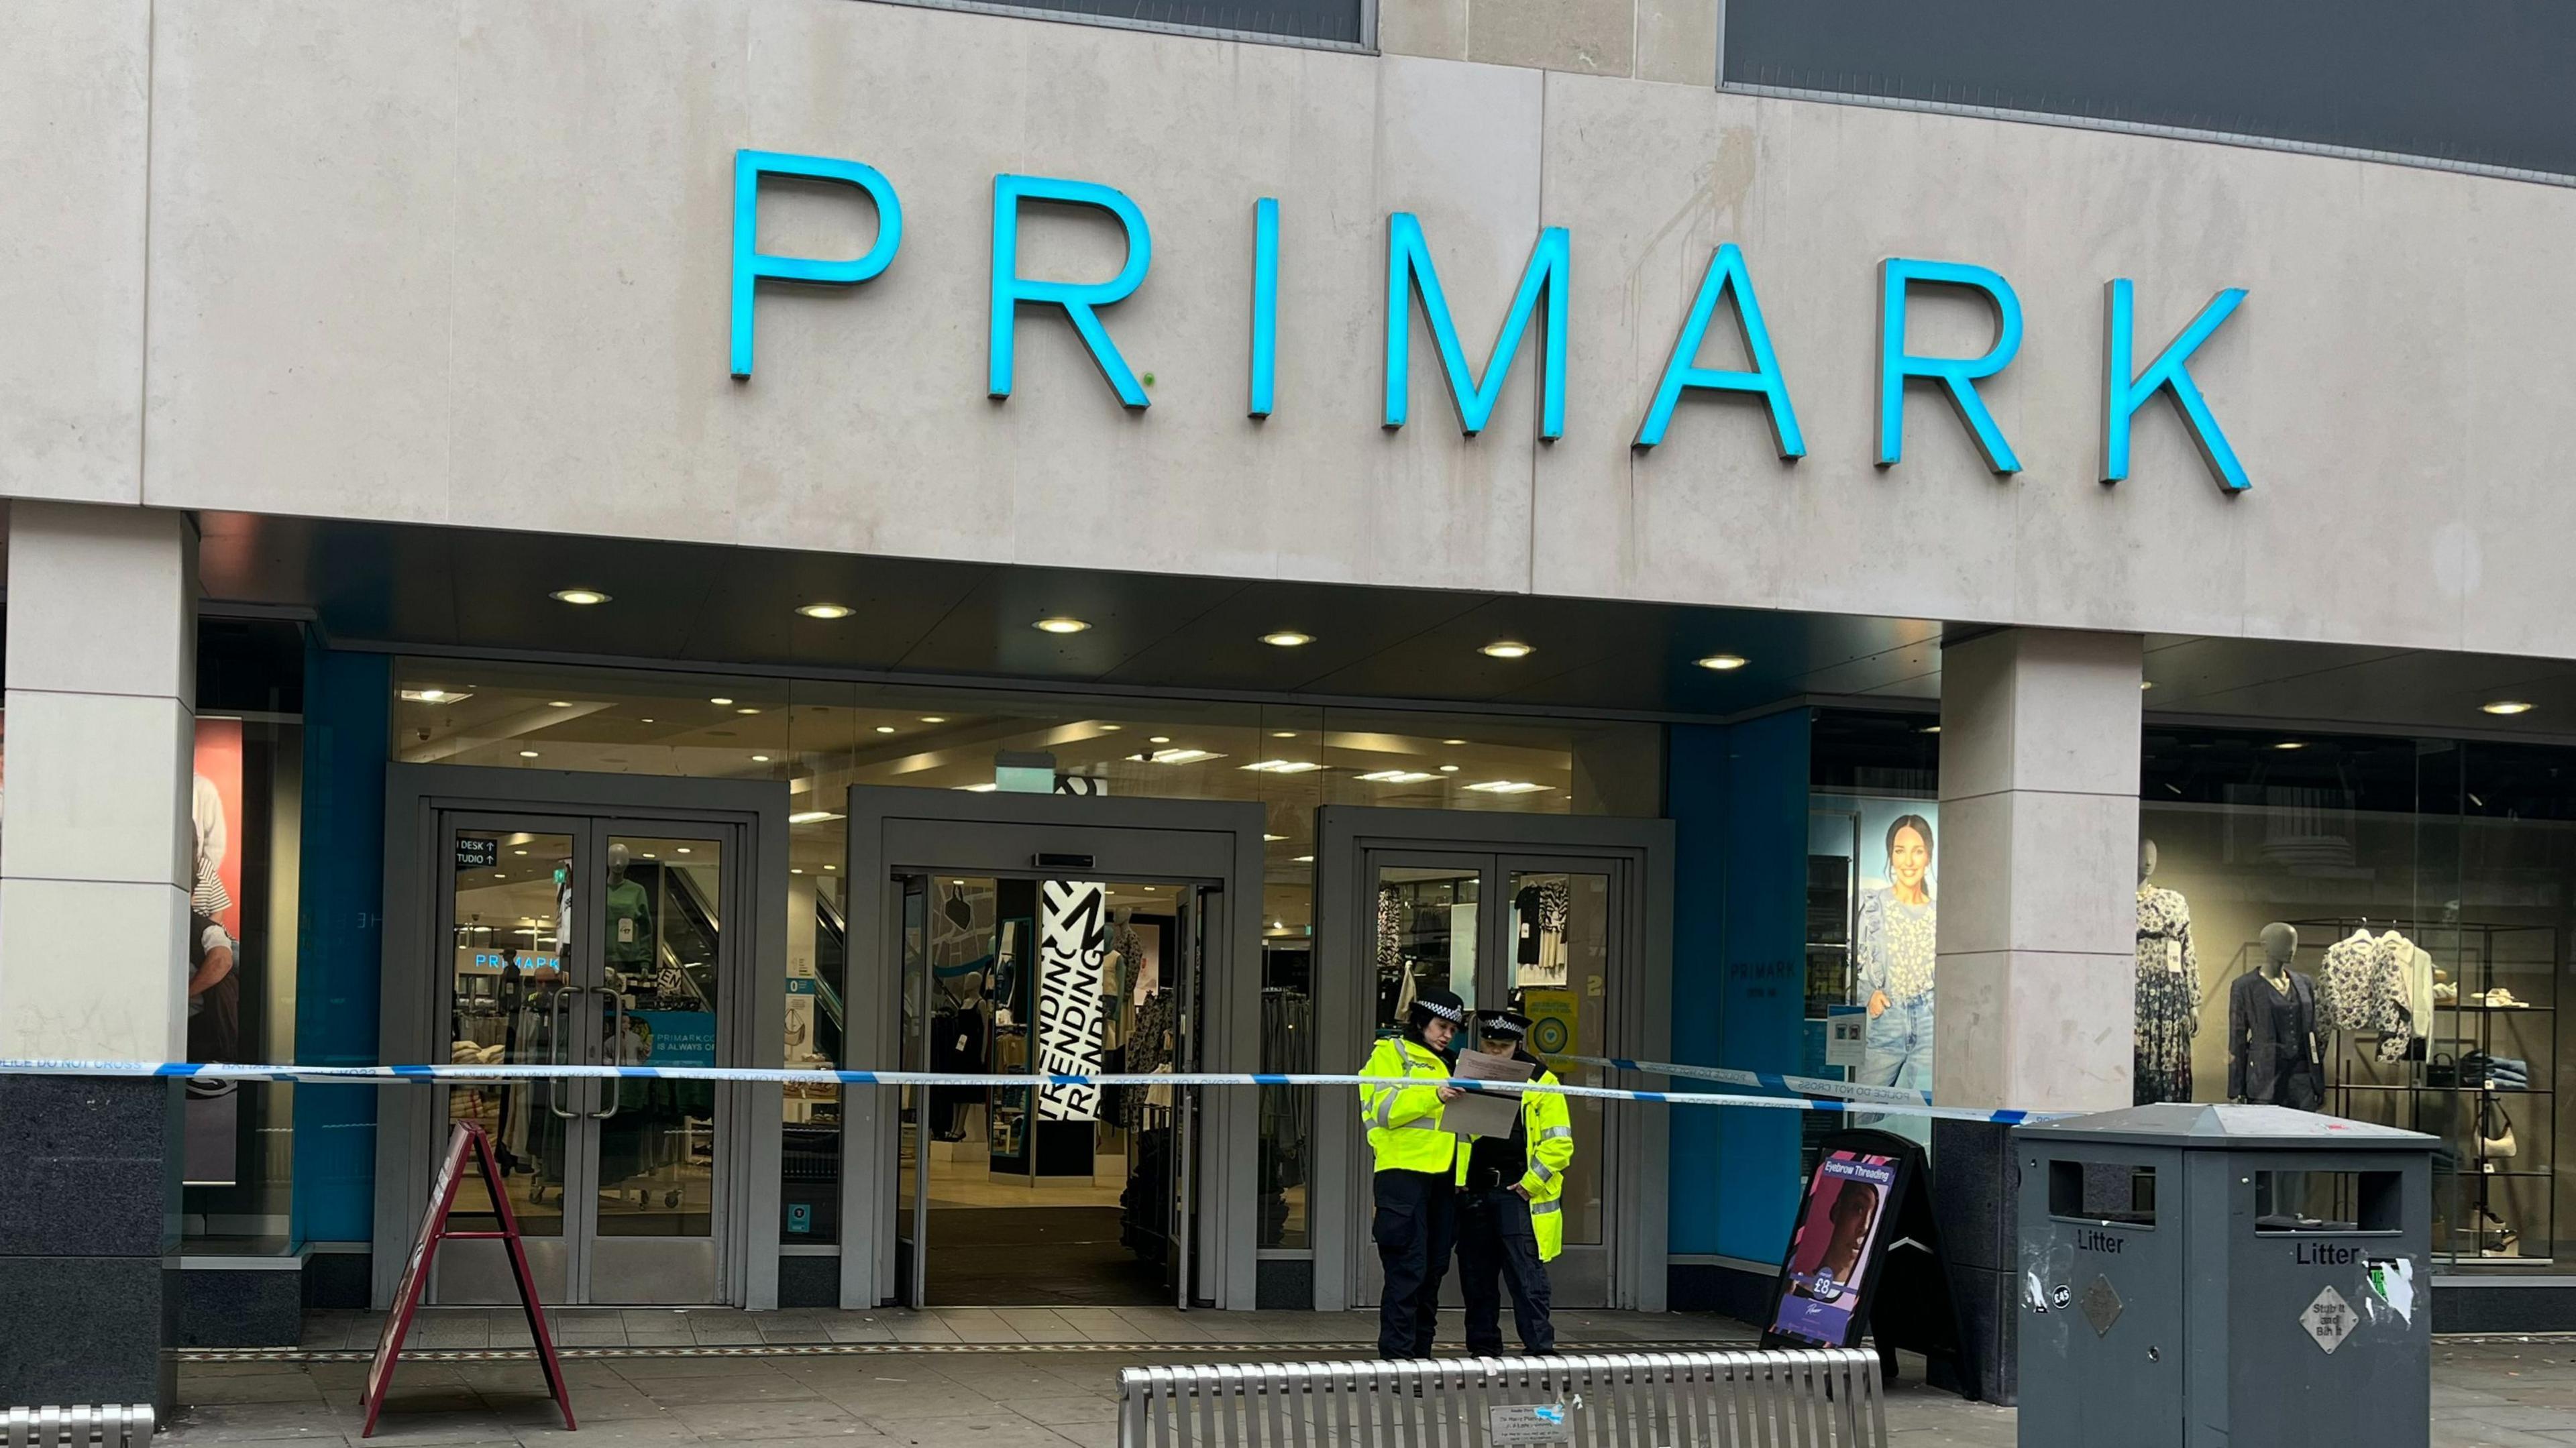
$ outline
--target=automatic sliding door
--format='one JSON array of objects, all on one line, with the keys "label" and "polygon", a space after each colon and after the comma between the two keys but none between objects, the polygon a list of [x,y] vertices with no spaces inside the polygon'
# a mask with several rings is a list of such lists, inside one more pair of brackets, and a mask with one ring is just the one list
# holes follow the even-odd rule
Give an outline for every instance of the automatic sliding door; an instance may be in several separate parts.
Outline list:
[{"label": "automatic sliding door", "polygon": [[[1497,965],[1514,1007],[1533,1020],[1529,1050],[1544,1059],[1606,1056],[1607,1023],[1619,1005],[1612,983],[1615,930],[1613,872],[1588,863],[1559,866],[1505,858],[1506,960]],[[1554,1273],[1568,1288],[1567,1306],[1600,1304],[1606,1267],[1601,1260],[1610,1133],[1602,1099],[1568,1098],[1576,1151],[1558,1206],[1563,1215],[1565,1253]],[[1592,1068],[1563,1063],[1558,1073],[1571,1082],[1594,1080]]]},{"label": "automatic sliding door", "polygon": [[[727,1063],[720,1047],[730,958],[723,925],[734,897],[728,831],[675,829],[664,824],[631,830],[603,827],[603,886],[596,920],[603,977],[591,1003],[603,1064],[711,1067]],[[598,1159],[588,1300],[597,1303],[683,1304],[719,1301],[718,1260],[725,1150],[714,1082],[632,1079],[595,1084],[590,1096]]]},{"label": "automatic sliding door", "polygon": [[[592,1059],[594,1025],[580,1008],[587,994],[577,984],[578,907],[586,855],[582,822],[523,817],[449,815],[439,829],[445,989],[450,1062],[465,1065],[557,1065]],[[459,1086],[446,1090],[447,1110],[433,1150],[443,1154],[452,1122],[474,1122],[492,1142],[541,1299],[567,1301],[575,1245],[567,1234],[567,1204],[585,1199],[590,1178],[578,1084],[559,1080]],[[437,1258],[432,1300],[444,1305],[515,1302],[519,1296],[503,1251],[494,1243],[469,1240],[452,1244]],[[463,1176],[454,1209],[470,1229],[496,1226],[496,1210],[478,1174]]]}]

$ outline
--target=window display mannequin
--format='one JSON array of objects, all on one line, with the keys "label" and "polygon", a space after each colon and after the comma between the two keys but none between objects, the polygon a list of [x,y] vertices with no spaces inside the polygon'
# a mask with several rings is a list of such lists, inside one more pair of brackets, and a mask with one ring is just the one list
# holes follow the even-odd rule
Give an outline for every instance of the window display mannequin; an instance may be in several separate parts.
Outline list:
[{"label": "window display mannequin", "polygon": [[1888,885],[1862,895],[1854,935],[1857,995],[1868,1011],[1864,1062],[1858,1080],[1863,1084],[1928,1090],[1931,1084],[1934,1018],[1933,980],[1936,957],[1936,906],[1929,889],[1933,846],[1933,828],[1923,817],[1907,813],[1890,824],[1886,839]]},{"label": "window display mannequin", "polygon": [[2187,901],[2178,891],[2156,887],[2151,880],[2160,859],[2155,841],[2142,839],[2139,845],[2135,986],[2134,1105],[2193,1099],[2192,1047],[2199,1025],[2202,995]]},{"label": "window display mannequin", "polygon": [[606,930],[605,959],[608,966],[631,975],[645,970],[651,959],[653,944],[650,899],[642,884],[628,878],[630,855],[627,845],[613,842],[607,852]]},{"label": "window display mannequin", "polygon": [[2259,969],[2236,978],[2230,989],[2228,1050],[2229,1062],[2228,1098],[2241,1103],[2281,1105],[2310,1112],[2322,1106],[2323,1077],[2316,1037],[2315,990],[2310,978],[2291,969],[2297,946],[2297,931],[2284,922],[2266,924],[2260,935],[2265,959]]}]

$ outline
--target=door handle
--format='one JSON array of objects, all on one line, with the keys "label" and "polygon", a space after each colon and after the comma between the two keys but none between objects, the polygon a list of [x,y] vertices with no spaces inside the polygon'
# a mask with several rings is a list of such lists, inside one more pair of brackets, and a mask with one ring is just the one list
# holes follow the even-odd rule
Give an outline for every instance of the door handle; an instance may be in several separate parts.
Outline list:
[{"label": "door handle", "polygon": [[[581,988],[566,986],[557,989],[549,1007],[549,1030],[548,1065],[570,1065],[566,1027],[569,1021],[568,1004],[572,998],[582,994]],[[566,1077],[556,1075],[548,1083],[549,1106],[557,1117],[570,1119],[577,1114],[566,1105]]]},{"label": "door handle", "polygon": [[[613,1005],[612,1027],[603,1048],[603,1065],[620,1066],[627,1014],[623,992],[612,988],[597,988]],[[593,1119],[604,1121],[616,1115],[619,1108],[622,1079],[612,1076],[601,1083],[608,1102],[606,1109],[593,1113]]]}]

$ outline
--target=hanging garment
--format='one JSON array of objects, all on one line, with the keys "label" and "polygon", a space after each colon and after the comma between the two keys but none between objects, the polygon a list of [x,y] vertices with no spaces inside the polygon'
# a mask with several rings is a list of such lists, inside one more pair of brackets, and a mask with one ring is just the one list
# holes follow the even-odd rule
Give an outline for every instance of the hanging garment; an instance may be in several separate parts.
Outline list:
[{"label": "hanging garment", "polygon": [[2387,940],[2403,940],[2392,932],[2388,937],[2372,937],[2366,928],[2328,947],[2315,986],[2317,1027],[2324,1031],[2405,1032],[2409,1029],[2403,967]]},{"label": "hanging garment", "polygon": [[2382,1017],[2386,1022],[2375,1055],[2380,1062],[2397,1062],[2406,1059],[2413,1040],[2430,1032],[2429,1009],[2419,1013],[2415,1001],[2417,957],[2425,961],[2424,992],[2429,999],[2429,957],[2398,931],[2390,930],[2378,939],[2379,955],[2375,964],[2377,987],[2383,996]]},{"label": "hanging garment", "polygon": [[1377,900],[1376,964],[1380,972],[1391,975],[1402,968],[1401,932],[1402,900],[1394,885],[1382,885]]},{"label": "hanging garment", "polygon": [[2187,901],[2179,892],[2142,884],[2137,897],[2134,1076],[2134,1105],[2192,1100],[2192,1047],[2202,996]]}]

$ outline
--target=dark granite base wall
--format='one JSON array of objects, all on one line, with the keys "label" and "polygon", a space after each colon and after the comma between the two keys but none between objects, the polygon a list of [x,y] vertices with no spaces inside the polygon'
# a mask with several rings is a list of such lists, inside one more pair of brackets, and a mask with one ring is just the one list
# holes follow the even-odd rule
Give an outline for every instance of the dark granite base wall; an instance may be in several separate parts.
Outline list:
[{"label": "dark granite base wall", "polygon": [[335,1252],[313,1251],[307,1256],[301,1278],[304,1305],[308,1308],[362,1310],[370,1307],[372,1258],[369,1252]]},{"label": "dark granite base wall", "polygon": [[170,1081],[56,1077],[0,1077],[0,1405],[152,1403],[166,1414],[172,1403],[181,1293],[175,1264],[179,1147],[178,1085]]},{"label": "dark granite base wall", "polygon": [[2019,1187],[2019,1167],[2010,1149],[2009,1127],[1993,1123],[1935,1120],[1933,1124],[1932,1176],[1936,1216],[1969,1351],[1976,1365],[1976,1396],[1987,1402],[2009,1406],[2017,1401],[2016,1213]]},{"label": "dark granite base wall", "polygon": [[293,1347],[301,1341],[304,1294],[302,1272],[294,1270],[222,1269],[192,1268],[181,1272],[180,1345],[184,1347]]},{"label": "dark granite base wall", "polygon": [[1753,1326],[1763,1326],[1776,1280],[1776,1268],[1758,1273],[1723,1264],[1678,1262],[1667,1264],[1667,1306],[1671,1311],[1716,1313]]},{"label": "dark granite base wall", "polygon": [[836,1308],[839,1302],[841,1259],[837,1256],[801,1254],[782,1254],[779,1260],[778,1303],[781,1308]]},{"label": "dark granite base wall", "polygon": [[2431,1330],[2436,1333],[2556,1333],[2576,1331],[2576,1280],[2565,1286],[2435,1286],[2431,1294]]},{"label": "dark granite base wall", "polygon": [[1308,1311],[1314,1308],[1314,1266],[1311,1258],[1264,1258],[1256,1261],[1255,1307],[1267,1311]]}]

